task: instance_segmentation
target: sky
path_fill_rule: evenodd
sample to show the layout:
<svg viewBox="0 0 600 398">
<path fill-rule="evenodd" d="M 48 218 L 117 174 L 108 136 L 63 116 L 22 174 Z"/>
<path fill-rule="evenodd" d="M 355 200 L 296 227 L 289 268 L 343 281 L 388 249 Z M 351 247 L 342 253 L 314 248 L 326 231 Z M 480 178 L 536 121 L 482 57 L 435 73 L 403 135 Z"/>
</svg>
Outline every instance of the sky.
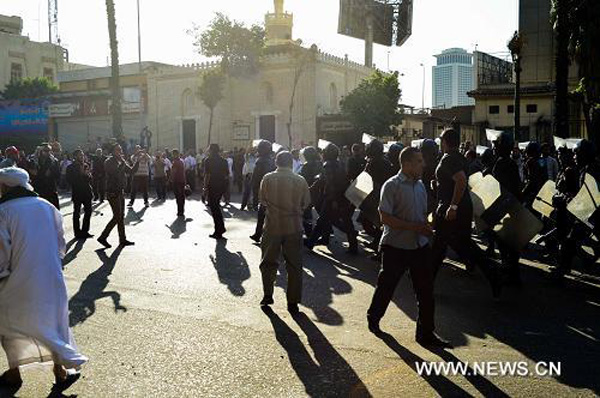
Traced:
<svg viewBox="0 0 600 398">
<path fill-rule="evenodd" d="M 452 47 L 461 47 L 471 51 L 475 49 L 494 54 L 503 55 L 507 52 L 506 43 L 518 26 L 518 0 L 414 0 L 413 34 L 402 47 L 374 46 L 374 62 L 379 69 L 397 71 L 401 74 L 402 103 L 420 107 L 423 100 L 426 107 L 431 106 L 431 67 L 436 64 L 433 55 Z M 237 20 L 250 24 L 264 22 L 264 13 L 273 10 L 273 0 L 139 0 L 140 5 L 143 60 L 177 64 L 201 62 L 205 59 L 194 49 L 192 37 L 185 32 L 195 24 L 201 28 L 206 27 L 216 12 L 222 12 Z M 104 0 L 58 0 L 58 27 L 63 46 L 69 50 L 71 62 L 97 66 L 107 66 L 110 52 Z M 305 47 L 315 44 L 323 51 L 342 57 L 347 53 L 352 61 L 364 63 L 364 41 L 337 34 L 339 0 L 285 0 L 285 10 L 294 14 L 294 39 L 301 39 Z M 24 34 L 36 41 L 48 41 L 47 0 L 0 0 L 0 14 L 21 16 L 24 21 Z M 137 62 L 138 58 L 136 0 L 115 0 L 120 58 L 121 63 Z M 423 80 L 425 68 L 425 94 L 423 99 Z"/>
</svg>

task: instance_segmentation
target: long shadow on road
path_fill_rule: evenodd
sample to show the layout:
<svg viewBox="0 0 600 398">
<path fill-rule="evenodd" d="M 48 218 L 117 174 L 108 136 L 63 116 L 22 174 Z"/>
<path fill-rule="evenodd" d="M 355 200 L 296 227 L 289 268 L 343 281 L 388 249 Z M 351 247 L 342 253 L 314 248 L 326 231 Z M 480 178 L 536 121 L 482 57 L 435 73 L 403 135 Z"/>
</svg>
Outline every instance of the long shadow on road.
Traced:
<svg viewBox="0 0 600 398">
<path fill-rule="evenodd" d="M 116 264 L 118 258 L 124 247 L 119 246 L 113 252 L 109 258 L 103 249 L 95 251 L 102 262 L 100 268 L 90 274 L 82 283 L 78 291 L 69 301 L 70 319 L 70 325 L 71 327 L 84 322 L 96 312 L 96 301 L 105 297 L 110 297 L 113 302 L 115 312 L 121 311 L 125 312 L 128 309 L 120 304 L 121 297 L 119 293 L 115 291 L 104 291 L 109 282 L 109 278 Z"/>
<path fill-rule="evenodd" d="M 269 307 L 262 307 L 271 322 L 277 340 L 287 353 L 290 364 L 304 385 L 307 395 L 311 397 L 355 396 L 360 397 L 370 397 L 371 395 L 356 373 L 343 357 L 339 354 L 318 328 L 305 314 L 301 313 L 295 316 L 295 320 L 307 337 L 309 345 L 314 355 L 315 360 L 311 355 L 297 333 L 292 329 Z"/>
<path fill-rule="evenodd" d="M 226 240 L 217 240 L 215 254 L 209 256 L 212 263 L 218 275 L 219 282 L 226 285 L 231 294 L 235 296 L 243 296 L 246 292 L 242 283 L 250 278 L 250 268 L 244 256 L 241 252 L 234 253 L 228 250 Z"/>
<path fill-rule="evenodd" d="M 519 352 L 533 362 L 561 362 L 561 375 L 554 376 L 559 383 L 575 388 L 587 388 L 600 395 L 600 380 L 595 363 L 600 356 L 600 289 L 596 286 L 576 281 L 570 281 L 561 287 L 551 283 L 546 272 L 532 267 L 523 267 L 524 288 L 520 289 L 510 288 L 503 291 L 502 300 L 497 303 L 493 302 L 487 283 L 478 275 L 468 276 L 459 268 L 443 267 L 436 281 L 436 323 L 442 336 L 448 338 L 454 346 L 468 345 L 470 337 L 484 339 L 491 337 Z M 351 262 L 344 261 L 344 254 L 334 248 L 332 255 L 317 252 L 312 254 L 322 258 L 310 260 L 307 255 L 305 267 L 316 275 L 319 271 L 322 276 L 329 278 L 349 277 L 376 286 L 377 270 L 369 260 L 360 258 Z M 417 314 L 414 296 L 410 284 L 401 282 L 392 302 L 413 321 Z M 329 306 L 333 299 L 326 293 L 318 292 L 322 287 L 315 286 L 304 291 L 314 296 L 309 307 Z M 475 388 L 493 391 L 496 387 L 487 384 L 487 380 L 466 378 Z M 493 358 L 482 351 L 480 360 L 498 361 L 503 358 Z M 366 314 L 368 303 L 362 308 L 356 308 Z M 500 395 L 504 394 L 499 390 L 491 394 Z M 453 358 L 447 356 L 441 356 L 445 361 Z M 330 295 L 338 294 L 332 289 Z M 394 310 L 390 307 L 388 313 Z"/>
</svg>

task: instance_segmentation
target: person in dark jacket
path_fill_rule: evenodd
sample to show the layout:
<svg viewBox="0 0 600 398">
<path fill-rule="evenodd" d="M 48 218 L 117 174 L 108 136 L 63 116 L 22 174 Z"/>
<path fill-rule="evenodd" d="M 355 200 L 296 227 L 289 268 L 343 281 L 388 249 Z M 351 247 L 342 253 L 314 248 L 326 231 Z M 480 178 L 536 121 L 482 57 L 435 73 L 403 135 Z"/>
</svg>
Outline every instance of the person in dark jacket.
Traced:
<svg viewBox="0 0 600 398">
<path fill-rule="evenodd" d="M 392 166 L 392 175 L 397 175 L 400 169 L 399 155 L 403 148 L 402 144 L 395 143 L 390 146 L 388 152 L 385 156 L 388 161 Z"/>
<path fill-rule="evenodd" d="M 258 157 L 256 161 L 251 183 L 253 194 L 253 200 L 255 208 L 258 207 L 257 221 L 255 233 L 249 237 L 256 242 L 260 242 L 262 235 L 265 217 L 265 210 L 264 206 L 258 203 L 258 194 L 260 191 L 260 185 L 264 176 L 269 173 L 275 171 L 276 167 L 272 154 L 272 143 L 266 140 L 261 140 L 257 147 Z"/>
<path fill-rule="evenodd" d="M 346 172 L 338 160 L 339 154 L 339 150 L 337 146 L 333 144 L 329 144 L 323 151 L 323 161 L 324 159 L 323 171 L 312 186 L 317 187 L 320 192 L 321 200 L 316 201 L 320 203 L 315 203 L 319 216 L 315 227 L 310 236 L 305 242 L 305 246 L 311 250 L 323 236 L 323 234 L 329 234 L 332 225 L 346 233 L 349 243 L 348 252 L 355 255 L 358 251 L 357 234 L 351 217 L 353 208 L 345 196 L 345 192 L 350 183 L 347 177 Z"/>
<path fill-rule="evenodd" d="M 177 217 L 184 217 L 185 205 L 185 189 L 187 178 L 184 162 L 181 158 L 180 152 L 177 148 L 172 151 L 173 156 L 172 167 L 170 177 L 171 184 L 177 204 Z"/>
<path fill-rule="evenodd" d="M 91 185 L 92 177 L 89 166 L 85 161 L 83 150 L 78 149 L 73 152 L 74 162 L 68 166 L 66 174 L 67 181 L 71 187 L 72 191 L 72 200 L 74 208 L 73 213 L 73 224 L 74 234 L 76 239 L 86 239 L 94 236 L 89 234 L 91 214 L 92 214 L 92 202 L 93 194 Z M 80 214 L 82 205 L 84 210 L 83 222 L 80 226 Z"/>
<path fill-rule="evenodd" d="M 393 176 L 393 165 L 384 157 L 384 145 L 378 140 L 374 140 L 367 145 L 366 153 L 367 157 L 367 162 L 365 170 L 371 177 L 373 181 L 373 190 L 363 202 L 360 208 L 361 210 L 358 220 L 363 226 L 365 232 L 373 238 L 370 248 L 376 252 L 374 260 L 379 261 L 379 243 L 381 239 L 382 227 L 378 210 L 380 198 L 381 189 L 385 182 Z"/>
<path fill-rule="evenodd" d="M 60 171 L 59 162 L 54 157 L 51 152 L 51 147 L 45 143 L 40 149 L 39 155 L 37 160 L 35 176 L 32 179 L 32 184 L 36 192 L 43 198 L 50 202 L 58 209 L 60 208 L 57 187 L 60 176 Z"/>
<path fill-rule="evenodd" d="M 532 204 L 537 194 L 548 179 L 548 173 L 545 159 L 541 157 L 541 147 L 538 142 L 532 141 L 527 146 L 525 150 L 526 159 L 524 166 L 524 174 L 525 184 L 522 195 L 526 206 L 531 207 Z"/>
<path fill-rule="evenodd" d="M 351 181 L 355 180 L 364 170 L 366 166 L 366 161 L 364 153 L 364 147 L 360 144 L 353 144 L 351 150 L 353 155 L 348 159 L 347 166 L 348 179 Z"/>
<path fill-rule="evenodd" d="M 511 133 L 502 133 L 498 139 L 493 143 L 496 160 L 491 172 L 492 176 L 499 182 L 502 192 L 506 192 L 512 194 L 517 201 L 521 202 L 522 198 L 521 192 L 521 183 L 518 165 L 511 157 L 512 151 L 514 144 Z M 519 286 L 521 285 L 520 268 L 519 270 L 520 258 L 520 253 L 514 249 L 506 245 L 499 241 L 499 248 L 503 264 L 504 264 L 507 271 L 508 283 Z"/>
<path fill-rule="evenodd" d="M 105 198 L 106 180 L 104 165 L 106 158 L 103 154 L 103 149 L 97 148 L 92 163 L 92 181 L 94 200 L 95 201 L 103 202 Z"/>
<path fill-rule="evenodd" d="M 210 237 L 216 239 L 223 239 L 223 235 L 226 231 L 222 211 L 220 205 L 220 200 L 230 184 L 229 175 L 229 167 L 227 162 L 224 158 L 220 156 L 220 147 L 216 144 L 209 145 L 209 155 L 204 161 L 204 168 L 205 178 L 204 185 L 206 192 L 206 196 L 211 214 L 213 218 L 215 231 Z"/>
<path fill-rule="evenodd" d="M 124 212 L 125 206 L 124 191 L 127 181 L 127 174 L 132 175 L 138 170 L 139 163 L 136 162 L 133 167 L 128 164 L 124 157 L 121 145 L 117 144 L 113 147 L 112 156 L 105 161 L 106 185 L 106 194 L 113 213 L 113 216 L 98 239 L 99 243 L 108 248 L 112 246 L 106 241 L 114 227 L 117 226 L 119 235 L 120 246 L 127 246 L 134 245 L 134 243 L 126 239 L 124 221 Z"/>
<path fill-rule="evenodd" d="M 302 167 L 299 174 L 305 179 L 309 187 L 313 185 L 318 177 L 323 171 L 323 165 L 320 159 L 320 157 L 317 151 L 314 147 L 310 146 L 302 149 L 302 154 L 306 162 Z M 305 210 L 303 216 L 303 226 L 306 236 L 309 237 L 312 232 L 313 226 L 313 210 L 314 204 L 311 203 Z"/>
</svg>

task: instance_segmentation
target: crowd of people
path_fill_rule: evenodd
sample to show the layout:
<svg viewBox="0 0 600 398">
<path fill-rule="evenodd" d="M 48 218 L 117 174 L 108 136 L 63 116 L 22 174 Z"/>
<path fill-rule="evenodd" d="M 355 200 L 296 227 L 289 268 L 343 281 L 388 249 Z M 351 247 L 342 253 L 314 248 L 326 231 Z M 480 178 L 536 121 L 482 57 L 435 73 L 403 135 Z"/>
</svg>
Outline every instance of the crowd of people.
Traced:
<svg viewBox="0 0 600 398">
<path fill-rule="evenodd" d="M 12 368 L 0 378 L 3 383 L 19 383 L 19 338 L 34 338 L 51 351 L 58 381 L 68 379 L 67 369 L 78 368 L 86 359 L 77 352 L 68 327 L 63 325 L 66 308 L 64 282 L 60 273 L 60 256 L 64 255 L 64 242 L 58 191 L 70 189 L 73 206 L 73 231 L 75 239 L 91 239 L 90 224 L 93 202 L 109 201 L 113 216 L 97 240 L 106 248 L 111 247 L 109 236 L 116 225 L 121 246 L 134 245 L 127 239 L 124 222 L 127 194 L 132 208 L 139 193 L 148 207 L 151 186 L 156 190 L 156 200 L 165 201 L 171 192 L 177 203 L 177 217 L 185 217 L 185 198 L 196 191 L 209 209 L 214 221 L 213 239 L 225 239 L 226 228 L 221 205 L 230 205 L 232 189 L 241 194 L 240 210 L 256 211 L 256 228 L 250 237 L 262 250 L 261 271 L 264 295 L 260 306 L 267 307 L 273 304 L 273 288 L 280 258 L 284 259 L 287 270 L 287 303 L 290 313 L 297 314 L 302 298 L 303 250 L 330 244 L 334 228 L 346 235 L 348 254 L 359 255 L 361 244 L 381 266 L 376 288 L 367 313 L 368 328 L 376 334 L 381 332 L 379 326 L 401 277 L 409 269 L 419 308 L 416 339 L 422 345 L 448 347 L 448 343 L 435 334 L 433 293 L 436 276 L 450 248 L 465 263 L 467 272 L 479 269 L 489 282 L 493 297 L 499 297 L 504 285 L 522 285 L 520 273 L 521 250 L 504 242 L 491 228 L 476 232 L 481 239 L 476 243 L 473 231 L 473 205 L 469 189 L 469 177 L 477 173 L 494 176 L 504 192 L 530 210 L 540 190 L 548 180 L 556 181 L 557 192 L 552 199 L 553 214 L 544 218 L 544 231 L 538 240 L 558 258 L 553 275 L 558 279 L 570 272 L 574 257 L 579 254 L 593 263 L 597 257 L 578 253 L 582 243 L 598 233 L 592 219 L 591 226 L 580 222 L 568 212 L 567 206 L 584 185 L 586 173 L 600 182 L 595 146 L 587 140 L 581 140 L 574 149 L 530 142 L 522 152 L 509 133 L 503 133 L 494 138 L 491 148 L 477 147 L 461 141 L 459 131 L 448 129 L 441 134 L 439 143 L 427 138 L 408 148 L 396 143 L 387 146 L 377 139 L 340 148 L 333 143 L 290 150 L 262 139 L 251 148 L 224 152 L 214 143 L 204 151 L 169 149 L 150 151 L 140 144 L 127 151 L 116 141 L 110 146 L 63 153 L 58 143 L 43 144 L 31 156 L 11 146 L 0 155 L 0 241 L 0 321 L 11 310 L 7 304 L 12 279 L 20 272 L 37 272 L 39 258 L 21 260 L 12 253 L 30 251 L 42 243 L 32 238 L 11 247 L 6 238 L 28 230 L 25 221 L 13 222 L 24 211 L 23 221 L 38 211 L 41 215 L 36 225 L 47 221 L 48 234 L 57 234 L 58 240 L 47 247 L 47 257 L 55 259 L 60 300 L 54 302 L 61 317 L 61 335 L 48 343 L 48 330 L 33 330 L 10 323 L 0 323 L 0 334 Z M 347 192 L 365 172 L 372 182 L 360 205 L 350 201 Z M 23 301 L 38 288 L 33 280 L 30 286 L 20 286 Z M 17 341 L 13 348 L 4 344 L 12 335 Z"/>
</svg>

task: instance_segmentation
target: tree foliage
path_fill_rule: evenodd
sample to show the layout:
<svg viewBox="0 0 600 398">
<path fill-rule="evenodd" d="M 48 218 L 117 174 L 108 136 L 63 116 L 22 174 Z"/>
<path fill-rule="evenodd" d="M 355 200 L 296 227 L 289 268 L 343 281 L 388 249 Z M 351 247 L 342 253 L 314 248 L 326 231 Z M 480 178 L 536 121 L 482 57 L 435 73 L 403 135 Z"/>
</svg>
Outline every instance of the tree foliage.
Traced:
<svg viewBox="0 0 600 398">
<path fill-rule="evenodd" d="M 386 75 L 377 70 L 373 75 L 361 82 L 359 86 L 342 99 L 341 104 L 342 113 L 351 121 L 357 131 L 376 136 L 383 136 L 390 135 L 390 126 L 396 126 L 402 121 L 402 113 L 398 106 L 401 95 L 401 89 L 399 88 L 398 71 L 392 74 Z"/>
<path fill-rule="evenodd" d="M 13 81 L 6 85 L 5 89 L 1 94 L 3 99 L 9 100 L 20 99 L 41 98 L 58 91 L 58 87 L 52 83 L 49 79 L 36 77 L 37 78 L 27 78 Z"/>
<path fill-rule="evenodd" d="M 218 104 L 224 97 L 223 92 L 225 81 L 224 75 L 219 71 L 212 71 L 205 74 L 204 75 L 198 91 L 198 95 L 207 108 L 210 110 L 210 115 L 208 135 L 208 145 L 211 145 L 211 138 L 214 110 Z"/>
<path fill-rule="evenodd" d="M 216 13 L 215 17 L 210 23 L 206 30 L 202 30 L 197 25 L 187 32 L 194 37 L 194 44 L 199 53 L 207 57 L 216 57 L 220 59 L 223 70 L 235 76 L 240 76 L 256 73 L 258 69 L 259 59 L 264 47 L 265 39 L 265 31 L 262 26 L 255 24 L 249 27 L 242 23 L 231 19 L 222 13 Z"/>
<path fill-rule="evenodd" d="M 576 61 L 579 69 L 578 73 L 580 81 L 578 88 L 572 92 L 574 98 L 581 102 L 589 134 L 593 140 L 598 140 L 600 136 L 600 48 L 598 44 L 600 40 L 600 2 L 596 0 L 553 0 L 553 5 L 551 13 L 551 19 L 555 26 L 561 28 L 568 37 L 568 52 L 571 60 Z M 559 26 L 562 21 L 563 27 Z"/>
</svg>

